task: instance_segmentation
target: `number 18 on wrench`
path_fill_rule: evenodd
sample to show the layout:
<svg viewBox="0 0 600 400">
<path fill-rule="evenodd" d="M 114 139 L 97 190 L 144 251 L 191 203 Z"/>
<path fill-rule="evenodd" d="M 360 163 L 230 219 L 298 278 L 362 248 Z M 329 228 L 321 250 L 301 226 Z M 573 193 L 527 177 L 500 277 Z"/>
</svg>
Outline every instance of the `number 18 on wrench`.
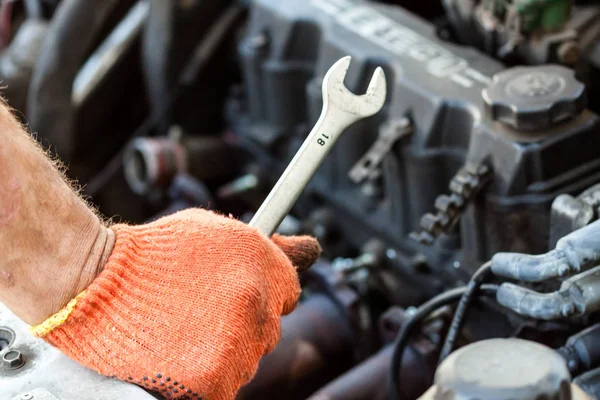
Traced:
<svg viewBox="0 0 600 400">
<path fill-rule="evenodd" d="M 268 196 L 252 219 L 249 225 L 269 236 L 273 234 L 281 222 L 291 209 L 337 140 L 348 127 L 359 120 L 376 114 L 382 107 L 386 98 L 386 83 L 384 71 L 379 66 L 375 71 L 365 94 L 356 96 L 345 87 L 344 80 L 350 64 L 351 57 L 347 56 L 336 62 L 329 70 L 325 76 L 322 84 L 323 106 L 320 118 Z"/>
</svg>

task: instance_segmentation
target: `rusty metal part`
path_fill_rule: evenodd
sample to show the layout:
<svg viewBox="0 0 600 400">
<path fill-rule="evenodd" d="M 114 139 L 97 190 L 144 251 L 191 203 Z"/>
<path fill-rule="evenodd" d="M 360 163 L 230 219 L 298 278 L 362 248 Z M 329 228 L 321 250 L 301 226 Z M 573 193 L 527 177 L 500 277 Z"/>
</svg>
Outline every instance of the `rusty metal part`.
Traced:
<svg viewBox="0 0 600 400">
<path fill-rule="evenodd" d="M 140 138 L 133 140 L 124 155 L 124 171 L 126 179 L 131 189 L 139 195 L 145 195 L 156 189 L 165 189 L 170 186 L 175 176 L 184 173 L 191 175 L 201 181 L 220 179 L 232 176 L 236 172 L 237 166 L 236 157 L 233 156 L 234 149 L 221 138 L 210 136 L 179 138 Z"/>
<path fill-rule="evenodd" d="M 314 294 L 291 314 L 282 319 L 282 339 L 274 351 L 262 359 L 256 376 L 253 381 L 242 389 L 238 395 L 237 400 L 264 399 L 277 399 L 284 398 L 288 400 L 303 399 L 353 365 L 353 346 L 355 342 L 354 333 L 351 325 L 342 309 L 326 296 L 321 294 Z"/>
<path fill-rule="evenodd" d="M 548 248 L 554 248 L 560 239 L 574 231 L 583 227 L 598 219 L 600 215 L 600 183 L 592 186 L 576 197 L 566 194 L 562 194 L 555 198 L 552 204 L 549 240 Z"/>
<path fill-rule="evenodd" d="M 16 350 L 10 350 L 3 354 L 2 359 L 2 365 L 6 368 L 12 370 L 19 369 L 24 365 L 25 361 L 20 351 Z"/>
<path fill-rule="evenodd" d="M 379 319 L 379 332 L 380 336 L 385 343 L 391 343 L 394 339 L 398 333 L 402 324 L 410 318 L 405 309 L 397 306 L 393 306 L 386 311 Z"/>
<path fill-rule="evenodd" d="M 386 346 L 377 353 L 330 383 L 311 396 L 309 400 L 384 400 L 388 398 L 388 387 L 387 376 L 392 358 L 393 346 Z M 414 399 L 424 392 L 428 388 L 435 369 L 437 353 L 435 344 L 424 335 L 415 338 L 407 348 L 404 354 L 402 362 L 402 373 L 412 384 L 405 387 L 402 399 Z M 390 307 L 379 319 L 379 329 L 382 340 L 386 343 L 391 342 L 398 333 L 400 328 L 411 316 L 402 307 Z M 438 325 L 429 323 L 427 327 L 436 330 L 440 329 Z"/>
<path fill-rule="evenodd" d="M 393 350 L 392 346 L 386 346 L 382 350 L 353 369 L 333 381 L 309 398 L 311 400 L 384 400 L 388 398 L 387 373 L 389 369 Z M 406 388 L 403 399 L 414 399 L 426 390 L 429 384 L 429 378 L 433 373 L 433 368 L 428 364 L 427 359 L 416 347 L 410 345 L 405 353 L 402 366 L 403 374 L 410 383 Z"/>
</svg>

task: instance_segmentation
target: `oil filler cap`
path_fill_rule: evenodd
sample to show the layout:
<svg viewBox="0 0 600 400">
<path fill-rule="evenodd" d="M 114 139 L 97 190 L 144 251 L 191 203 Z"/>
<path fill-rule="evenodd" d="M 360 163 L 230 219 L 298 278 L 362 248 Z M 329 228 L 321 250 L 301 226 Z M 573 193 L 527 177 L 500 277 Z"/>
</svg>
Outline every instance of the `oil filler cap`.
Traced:
<svg viewBox="0 0 600 400">
<path fill-rule="evenodd" d="M 519 131 L 524 132 L 538 131 L 550 128 L 558 123 L 580 115 L 586 106 L 586 97 L 585 86 L 575 78 L 574 71 L 566 67 L 555 65 L 511 68 L 496 74 L 491 85 L 482 92 L 485 107 L 491 119 L 502 122 Z"/>
<path fill-rule="evenodd" d="M 536 343 L 519 339 L 491 339 L 466 346 L 449 355 L 437 370 L 435 379 L 437 390 L 434 399 L 457 400 L 504 400 L 508 399 L 515 400 L 571 400 L 570 375 L 564 359 L 552 349 Z"/>
</svg>

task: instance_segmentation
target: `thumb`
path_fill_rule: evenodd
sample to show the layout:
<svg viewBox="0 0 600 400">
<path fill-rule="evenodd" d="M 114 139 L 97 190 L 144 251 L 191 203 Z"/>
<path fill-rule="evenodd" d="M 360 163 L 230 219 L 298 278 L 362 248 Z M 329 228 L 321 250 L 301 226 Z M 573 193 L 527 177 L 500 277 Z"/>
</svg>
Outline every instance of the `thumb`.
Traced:
<svg viewBox="0 0 600 400">
<path fill-rule="evenodd" d="M 277 246 L 281 248 L 288 257 L 299 272 L 303 271 L 307 269 L 316 262 L 322 251 L 321 247 L 316 239 L 309 236 L 283 236 L 278 234 L 274 234 L 271 239 Z"/>
</svg>

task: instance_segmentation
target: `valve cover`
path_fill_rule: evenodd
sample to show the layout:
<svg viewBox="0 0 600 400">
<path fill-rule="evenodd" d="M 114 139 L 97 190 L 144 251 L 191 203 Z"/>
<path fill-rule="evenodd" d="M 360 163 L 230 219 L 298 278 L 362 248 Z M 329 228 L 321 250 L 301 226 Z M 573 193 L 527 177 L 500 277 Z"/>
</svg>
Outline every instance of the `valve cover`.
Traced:
<svg viewBox="0 0 600 400">
<path fill-rule="evenodd" d="M 474 49 L 455 45 L 439 39 L 432 24 L 401 8 L 357 0 L 258 0 L 253 3 L 247 32 L 238 48 L 243 70 L 244 87 L 233 95 L 229 104 L 228 120 L 274 183 L 318 117 L 322 106 L 320 80 L 331 65 L 344 55 L 353 56 L 346 84 L 354 92 L 363 92 L 375 68 L 383 65 L 388 81 L 388 98 L 382 112 L 349 128 L 323 165 L 309 188 L 309 193 L 295 211 L 302 216 L 322 203 L 335 210 L 336 220 L 346 238 L 357 245 L 375 236 L 405 252 L 419 252 L 434 256 L 440 267 L 453 265 L 451 275 L 461 270 L 463 265 L 474 266 L 499 251 L 542 252 L 547 249 L 547 236 L 531 232 L 548 232 L 550 203 L 560 193 L 578 193 L 600 177 L 600 130 L 598 116 L 580 108 L 574 113 L 545 125 L 524 128 L 496 121 L 484 104 L 482 92 L 491 86 L 495 75 L 507 70 L 505 66 Z M 348 173 L 379 137 L 380 129 L 406 118 L 412 122 L 412 132 L 396 141 L 383 159 L 377 179 L 356 184 Z M 478 188 L 456 186 L 455 174 L 468 163 L 467 170 L 476 170 L 482 166 L 492 174 L 483 190 L 470 197 L 466 193 Z M 421 230 L 421 217 L 435 211 L 436 198 L 449 193 L 438 202 L 437 216 L 424 219 L 425 230 L 438 230 L 435 246 L 424 246 L 408 238 L 411 232 Z M 442 208 L 453 195 L 461 214 L 460 224 L 448 224 L 449 211 Z M 537 75 L 535 69 L 545 67 L 531 67 L 527 73 Z"/>
</svg>

